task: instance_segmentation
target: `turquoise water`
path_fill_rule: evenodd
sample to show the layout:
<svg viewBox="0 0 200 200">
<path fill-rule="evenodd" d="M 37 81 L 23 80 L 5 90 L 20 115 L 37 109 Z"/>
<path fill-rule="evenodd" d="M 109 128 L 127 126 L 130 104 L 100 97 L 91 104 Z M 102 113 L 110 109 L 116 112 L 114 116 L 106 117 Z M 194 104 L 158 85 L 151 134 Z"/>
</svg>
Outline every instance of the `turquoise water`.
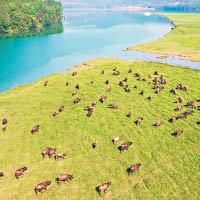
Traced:
<svg viewBox="0 0 200 200">
<path fill-rule="evenodd" d="M 65 10 L 65 13 L 67 20 L 63 22 L 64 28 L 64 32 L 61 34 L 49 35 L 37 37 L 22 38 L 4 39 L 0 39 L 0 92 L 8 90 L 19 85 L 32 82 L 46 75 L 58 72 L 67 72 L 68 68 L 96 57 L 116 57 L 132 59 L 140 59 L 141 55 L 143 58 L 150 56 L 147 54 L 142 54 L 138 52 L 128 53 L 121 51 L 127 47 L 143 43 L 152 41 L 164 36 L 171 29 L 172 25 L 166 18 L 154 15 L 150 16 L 145 16 L 142 14 L 134 14 L 122 12 L 82 12 L 70 11 Z"/>
</svg>

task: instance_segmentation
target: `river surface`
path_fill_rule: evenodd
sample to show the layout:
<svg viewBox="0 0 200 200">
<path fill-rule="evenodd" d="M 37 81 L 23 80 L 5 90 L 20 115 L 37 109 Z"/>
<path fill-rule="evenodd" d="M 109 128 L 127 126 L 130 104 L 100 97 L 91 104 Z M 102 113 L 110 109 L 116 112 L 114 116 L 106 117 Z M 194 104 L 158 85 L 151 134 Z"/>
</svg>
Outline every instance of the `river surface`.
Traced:
<svg viewBox="0 0 200 200">
<path fill-rule="evenodd" d="M 158 60 L 155 58 L 157 55 L 138 52 L 133 51 L 129 52 L 121 51 L 128 47 L 143 43 L 150 42 L 162 37 L 171 30 L 172 24 L 166 18 L 157 15 L 145 16 L 142 14 L 136 14 L 124 12 L 100 11 L 94 12 L 90 11 L 86 12 L 80 11 L 72 11 L 64 10 L 64 14 L 68 20 L 63 21 L 64 31 L 62 34 L 49 35 L 37 37 L 4 39 L 0 39 L 0 92 L 6 91 L 17 86 L 35 81 L 44 76 L 58 72 L 67 72 L 69 67 L 76 65 L 97 57 L 115 57 L 134 60 L 141 60 L 158 61 L 175 65 L 181 65 L 196 68 L 200 66 L 198 63 L 169 58 L 167 59 Z"/>
</svg>

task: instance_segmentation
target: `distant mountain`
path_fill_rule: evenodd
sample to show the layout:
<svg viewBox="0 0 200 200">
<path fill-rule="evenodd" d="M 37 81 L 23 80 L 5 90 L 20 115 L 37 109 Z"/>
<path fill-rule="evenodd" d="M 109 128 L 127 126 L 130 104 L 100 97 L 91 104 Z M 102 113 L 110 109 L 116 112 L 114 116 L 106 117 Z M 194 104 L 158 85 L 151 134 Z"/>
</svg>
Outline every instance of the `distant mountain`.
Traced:
<svg viewBox="0 0 200 200">
<path fill-rule="evenodd" d="M 148 7 L 152 7 L 154 8 L 163 10 L 167 9 L 171 10 L 170 9 L 176 8 L 184 11 L 184 9 L 189 10 L 200 10 L 200 0 L 57 0 L 61 2 L 62 2 L 63 6 L 69 8 L 76 8 L 74 7 L 83 8 L 110 8 L 126 6 L 133 6 Z"/>
</svg>

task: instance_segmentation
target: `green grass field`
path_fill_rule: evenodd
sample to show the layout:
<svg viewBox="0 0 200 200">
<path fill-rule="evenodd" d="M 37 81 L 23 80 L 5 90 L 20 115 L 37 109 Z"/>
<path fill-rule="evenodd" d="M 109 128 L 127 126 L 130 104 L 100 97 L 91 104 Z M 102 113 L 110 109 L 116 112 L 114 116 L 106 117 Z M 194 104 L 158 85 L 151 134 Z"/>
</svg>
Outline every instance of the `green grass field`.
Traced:
<svg viewBox="0 0 200 200">
<path fill-rule="evenodd" d="M 161 14 L 169 18 L 176 26 L 177 27 L 165 36 L 165 37 L 151 43 L 142 44 L 137 46 L 128 48 L 128 50 L 136 50 L 146 52 L 163 54 L 173 56 L 179 56 L 184 59 L 195 61 L 200 61 L 200 14 L 186 14 L 169 13 L 165 14 Z"/>
<path fill-rule="evenodd" d="M 8 118 L 7 131 L 0 131 L 0 169 L 5 175 L 0 181 L 0 200 L 30 200 L 34 199 L 53 200 L 93 200 L 97 199 L 118 200 L 136 200 L 163 199 L 198 200 L 200 196 L 200 176 L 199 172 L 200 162 L 200 127 L 196 123 L 200 118 L 200 110 L 194 110 L 194 114 L 185 119 L 179 120 L 173 123 L 168 122 L 169 118 L 180 113 L 173 110 L 180 104 L 174 103 L 178 97 L 183 97 L 186 101 L 180 105 L 185 105 L 187 101 L 200 100 L 200 71 L 187 68 L 175 67 L 163 64 L 148 62 L 134 62 L 115 59 L 98 59 L 85 63 L 89 66 L 78 70 L 78 76 L 72 76 L 72 72 L 61 74 L 55 74 L 44 78 L 34 83 L 22 86 L 0 95 L 0 119 Z M 57 153 L 67 152 L 67 158 L 56 161 L 47 157 L 43 160 L 40 152 L 47 147 L 57 147 Z M 154 71 L 164 75 L 168 83 L 160 94 L 154 94 L 153 84 L 148 84 L 155 78 Z M 84 108 L 99 99 L 101 95 L 107 95 L 104 105 L 98 102 L 91 118 L 87 118 Z M 34 188 L 37 184 L 50 179 L 52 183 L 45 192 L 35 195 Z M 74 180 L 59 185 L 53 180 L 63 173 L 74 174 Z M 95 189 L 99 185 L 109 181 L 113 182 L 107 192 L 100 197 Z M 186 92 L 178 90 L 177 96 L 168 92 L 175 87 L 181 82 L 189 88 Z M 142 162 L 142 166 L 135 174 L 128 176 L 126 171 L 131 165 Z M 126 77 L 129 79 L 127 83 L 131 88 L 131 92 L 127 93 L 117 84 Z M 29 169 L 17 181 L 14 177 L 15 170 L 25 166 Z M 133 145 L 126 151 L 119 153 L 118 146 L 127 141 L 132 141 Z M 65 110 L 56 117 L 52 116 L 53 112 L 58 109 L 61 105 L 65 106 Z M 146 78 L 148 82 L 138 81 L 133 75 L 140 71 L 142 78 Z M 32 135 L 30 131 L 35 124 L 40 124 L 40 131 Z M 181 136 L 175 137 L 170 134 L 181 128 L 184 132 Z M 77 83 L 81 86 L 77 96 L 71 97 Z M 121 136 L 121 141 L 114 146 L 111 141 L 115 136 Z M 115 66 L 121 72 L 120 76 L 112 76 L 112 70 Z M 134 122 L 139 116 L 144 118 L 143 124 L 137 126 Z M 115 110 L 106 107 L 111 103 L 119 104 L 119 109 Z M 99 143 L 99 147 L 94 150 L 91 145 L 96 139 Z M 82 101 L 74 106 L 73 101 L 78 96 Z M 160 120 L 164 123 L 157 128 L 152 125 Z M 133 112 L 132 118 L 125 117 L 128 112 Z M 45 80 L 49 81 L 48 87 L 42 86 Z M 105 90 L 108 86 L 113 87 L 110 93 Z M 145 90 L 144 97 L 139 94 L 140 90 Z M 148 95 L 153 95 L 152 101 L 147 100 Z M 130 68 L 133 69 L 133 73 L 127 73 Z M 104 84 L 106 80 L 110 81 L 109 85 Z M 69 81 L 69 87 L 65 86 L 66 81 Z M 100 73 L 103 68 L 106 74 Z M 152 78 L 148 78 L 148 74 L 152 74 Z M 94 80 L 94 84 L 90 84 L 90 80 Z M 189 108 L 184 107 L 182 113 Z M 133 85 L 139 86 L 136 90 Z"/>
</svg>

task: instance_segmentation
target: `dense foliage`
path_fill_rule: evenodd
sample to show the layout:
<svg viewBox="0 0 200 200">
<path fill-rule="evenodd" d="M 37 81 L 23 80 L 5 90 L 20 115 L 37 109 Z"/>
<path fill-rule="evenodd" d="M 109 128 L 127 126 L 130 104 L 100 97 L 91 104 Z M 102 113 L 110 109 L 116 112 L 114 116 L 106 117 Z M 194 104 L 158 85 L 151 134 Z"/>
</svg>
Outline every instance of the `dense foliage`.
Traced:
<svg viewBox="0 0 200 200">
<path fill-rule="evenodd" d="M 0 0 L 0 33 L 14 33 L 27 32 L 31 30 L 33 28 L 40 28 L 44 26 L 45 25 L 49 25 L 56 24 L 62 20 L 62 4 L 53 0 Z"/>
</svg>

